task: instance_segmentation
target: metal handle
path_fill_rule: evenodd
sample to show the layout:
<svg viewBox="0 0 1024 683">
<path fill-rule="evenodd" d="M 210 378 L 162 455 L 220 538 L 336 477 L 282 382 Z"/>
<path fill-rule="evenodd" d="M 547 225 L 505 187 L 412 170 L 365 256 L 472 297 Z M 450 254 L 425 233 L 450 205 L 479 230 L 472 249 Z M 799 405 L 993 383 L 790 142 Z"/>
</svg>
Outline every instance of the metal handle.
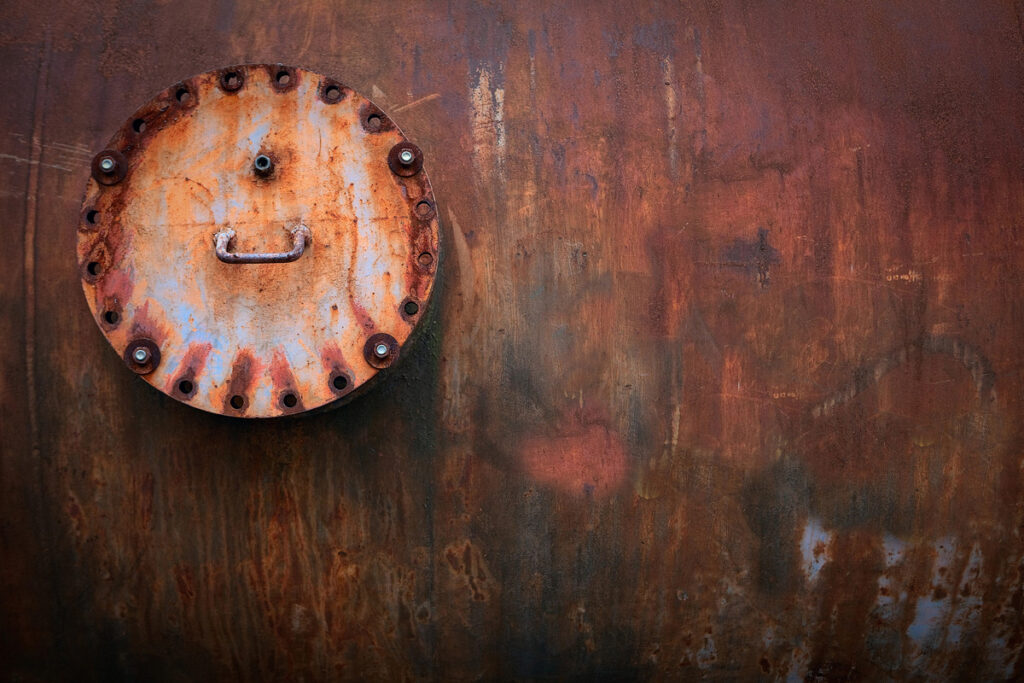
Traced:
<svg viewBox="0 0 1024 683">
<path fill-rule="evenodd" d="M 312 241 L 311 233 L 305 225 L 299 224 L 292 228 L 285 228 L 293 236 L 293 247 L 289 252 L 266 253 L 236 253 L 228 251 L 235 237 L 235 231 L 229 228 L 216 233 L 214 237 L 216 253 L 219 260 L 225 263 L 236 264 L 280 263 L 293 262 L 303 255 L 306 245 Z"/>
</svg>

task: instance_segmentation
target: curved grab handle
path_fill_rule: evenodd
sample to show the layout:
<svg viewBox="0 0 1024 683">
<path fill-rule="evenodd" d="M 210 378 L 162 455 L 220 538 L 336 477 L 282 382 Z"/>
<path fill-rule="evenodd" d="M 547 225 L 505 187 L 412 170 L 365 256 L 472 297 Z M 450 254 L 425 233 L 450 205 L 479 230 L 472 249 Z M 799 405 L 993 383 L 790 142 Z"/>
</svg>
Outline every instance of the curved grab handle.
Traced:
<svg viewBox="0 0 1024 683">
<path fill-rule="evenodd" d="M 302 256 L 308 243 L 312 241 L 310 230 L 304 225 L 300 224 L 286 230 L 292 234 L 293 240 L 293 248 L 287 252 L 265 253 L 235 253 L 228 250 L 235 237 L 235 231 L 229 228 L 216 233 L 214 237 L 216 253 L 219 260 L 225 263 L 236 264 L 275 263 L 285 263 L 294 261 Z"/>
</svg>

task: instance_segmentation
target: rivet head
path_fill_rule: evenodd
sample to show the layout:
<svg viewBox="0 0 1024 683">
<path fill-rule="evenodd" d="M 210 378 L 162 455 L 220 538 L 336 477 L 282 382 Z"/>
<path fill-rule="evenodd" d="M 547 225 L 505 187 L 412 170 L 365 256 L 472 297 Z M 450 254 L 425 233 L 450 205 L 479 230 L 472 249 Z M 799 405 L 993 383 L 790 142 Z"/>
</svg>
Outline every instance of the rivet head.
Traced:
<svg viewBox="0 0 1024 683">
<path fill-rule="evenodd" d="M 133 359 L 139 364 L 143 364 L 147 363 L 150 358 L 150 354 L 149 350 L 144 347 L 140 347 L 135 349 L 132 355 Z"/>
<path fill-rule="evenodd" d="M 114 171 L 116 163 L 111 157 L 105 157 L 100 160 L 99 165 L 101 170 L 106 173 L 111 173 Z"/>
<path fill-rule="evenodd" d="M 400 162 L 404 165 L 409 165 L 415 160 L 415 155 L 412 150 L 408 149 L 404 149 L 399 153 L 399 158 Z"/>
<path fill-rule="evenodd" d="M 389 349 L 388 345 L 383 343 L 378 343 L 374 348 L 374 354 L 379 358 L 384 358 L 388 355 Z"/>
</svg>

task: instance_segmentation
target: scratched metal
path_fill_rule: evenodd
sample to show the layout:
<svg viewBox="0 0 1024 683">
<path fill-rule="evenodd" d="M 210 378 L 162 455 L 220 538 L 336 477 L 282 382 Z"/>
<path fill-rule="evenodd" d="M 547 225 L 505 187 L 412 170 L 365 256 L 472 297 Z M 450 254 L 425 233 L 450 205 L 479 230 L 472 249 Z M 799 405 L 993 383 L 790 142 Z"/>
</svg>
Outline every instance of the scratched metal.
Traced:
<svg viewBox="0 0 1024 683">
<path fill-rule="evenodd" d="M 377 375 L 380 367 L 364 358 L 364 345 L 374 334 L 391 334 L 400 348 L 426 311 L 438 255 L 437 219 L 425 170 L 401 177 L 388 167 L 388 153 L 406 138 L 382 112 L 355 92 L 317 73 L 276 65 L 247 65 L 208 73 L 176 83 L 138 110 L 97 156 L 79 220 L 78 258 L 86 297 L 98 325 L 117 352 L 138 370 L 126 350 L 135 340 L 149 339 L 159 348 L 160 364 L 144 366 L 144 380 L 172 397 L 211 412 L 250 418 L 305 412 L 348 395 Z M 288 263 L 224 263 L 235 254 L 291 252 L 295 226 L 304 226 L 312 237 L 299 257 Z M 217 235 L 231 231 L 230 253 L 219 257 L 214 247 Z M 253 163 L 260 154 L 272 159 L 272 173 L 259 173 Z M 118 165 L 112 173 L 104 173 L 98 164 L 110 150 Z"/>
<path fill-rule="evenodd" d="M 4 104 L 0 106 L 0 209 L 8 262 L 0 271 L 0 302 L 9 334 L 0 336 L 0 668 L 14 680 L 1021 680 L 1024 629 L 1024 5 L 1012 2 L 622 1 L 393 3 L 307 0 L 284 3 L 57 0 L 8 4 L 0 28 Z M 132 110 L 160 88 L 212 68 L 246 61 L 292 63 L 338 77 L 382 107 L 423 150 L 441 212 L 445 256 L 421 338 L 373 391 L 344 407 L 294 420 L 230 420 L 183 405 L 140 382 L 99 333 L 81 297 L 74 228 L 93 157 Z M 276 252 L 290 245 L 283 231 L 239 246 Z"/>
</svg>

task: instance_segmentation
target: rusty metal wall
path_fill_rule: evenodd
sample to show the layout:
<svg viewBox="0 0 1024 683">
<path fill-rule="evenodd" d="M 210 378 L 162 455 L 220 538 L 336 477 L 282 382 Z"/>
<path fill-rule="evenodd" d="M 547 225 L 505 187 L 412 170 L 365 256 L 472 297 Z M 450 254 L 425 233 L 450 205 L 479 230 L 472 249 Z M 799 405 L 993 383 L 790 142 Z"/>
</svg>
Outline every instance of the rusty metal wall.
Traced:
<svg viewBox="0 0 1024 683">
<path fill-rule="evenodd" d="M 641 3 L 120 2 L 8 2 L 0 20 L 0 201 L 6 260 L 0 271 L 0 430 L 0 665 L 6 680 L 441 679 L 583 677 L 886 679 L 1022 676 L 1022 357 L 1024 350 L 1024 8 L 1007 2 Z M 136 107 L 185 76 L 234 63 L 279 61 L 328 73 L 377 101 L 424 150 L 447 246 L 432 321 L 418 348 L 384 384 L 345 408 L 301 419 L 249 422 L 200 413 L 158 393 L 125 370 L 89 317 L 75 262 L 75 227 L 91 156 Z"/>
</svg>

